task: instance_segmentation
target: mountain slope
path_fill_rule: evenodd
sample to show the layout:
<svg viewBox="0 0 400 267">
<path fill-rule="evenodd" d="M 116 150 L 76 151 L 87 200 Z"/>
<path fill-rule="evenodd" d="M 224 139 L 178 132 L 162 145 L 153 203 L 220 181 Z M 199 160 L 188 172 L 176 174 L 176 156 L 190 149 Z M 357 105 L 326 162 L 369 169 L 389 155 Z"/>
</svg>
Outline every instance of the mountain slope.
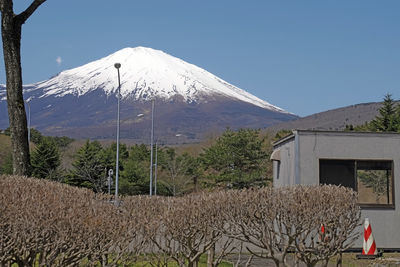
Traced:
<svg viewBox="0 0 400 267">
<path fill-rule="evenodd" d="M 122 99 L 131 98 L 138 100 L 149 100 L 155 97 L 166 99 L 180 95 L 187 102 L 195 102 L 213 95 L 221 95 L 253 104 L 265 108 L 281 112 L 285 111 L 262 100 L 232 85 L 201 68 L 169 55 L 161 51 L 143 47 L 123 49 L 103 58 L 73 69 L 64 71 L 48 80 L 34 84 L 31 90 L 43 90 L 44 96 L 57 96 L 61 97 L 69 94 L 80 96 L 100 88 L 104 91 L 107 96 L 116 94 L 117 86 L 117 72 L 113 65 L 117 62 L 121 63 L 121 95 Z"/>
<path fill-rule="evenodd" d="M 26 99 L 30 98 L 32 125 L 47 134 L 56 135 L 65 135 L 81 138 L 114 138 L 115 134 L 117 93 L 118 84 L 117 71 L 114 66 L 116 62 L 121 63 L 121 137 L 140 140 L 145 140 L 149 131 L 151 99 L 156 100 L 156 124 L 157 134 L 165 139 L 182 132 L 188 139 L 197 140 L 208 131 L 219 131 L 227 127 L 237 128 L 241 127 L 264 128 L 272 124 L 297 118 L 296 116 L 254 96 L 243 90 L 232 85 L 201 68 L 160 51 L 149 48 L 138 47 L 123 49 L 103 58 L 73 69 L 64 71 L 48 80 L 24 86 L 24 95 Z M 6 119 L 5 92 L 4 87 L 0 91 L 0 128 L 4 128 L 9 123 Z M 137 117 L 140 113 L 145 115 Z"/>
<path fill-rule="evenodd" d="M 318 113 L 305 117 L 271 126 L 269 129 L 274 131 L 295 129 L 310 130 L 341 130 L 345 129 L 346 125 L 352 125 L 354 126 L 361 125 L 374 119 L 379 112 L 382 102 L 372 102 L 370 103 L 365 103 L 339 108 Z"/>
</svg>

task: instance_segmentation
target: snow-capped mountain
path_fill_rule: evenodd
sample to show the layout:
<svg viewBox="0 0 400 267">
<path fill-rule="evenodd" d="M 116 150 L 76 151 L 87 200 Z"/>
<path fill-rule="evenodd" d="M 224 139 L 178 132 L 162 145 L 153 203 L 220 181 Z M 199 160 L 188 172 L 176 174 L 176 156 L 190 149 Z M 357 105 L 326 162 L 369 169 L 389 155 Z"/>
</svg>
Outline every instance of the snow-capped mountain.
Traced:
<svg viewBox="0 0 400 267">
<path fill-rule="evenodd" d="M 170 119 L 166 118 L 162 119 L 173 123 L 166 128 L 181 131 L 185 128 L 196 129 L 204 131 L 211 128 L 232 127 L 266 127 L 272 123 L 292 119 L 294 115 L 258 98 L 243 90 L 194 65 L 160 51 L 143 47 L 123 49 L 103 58 L 73 69 L 64 71 L 48 80 L 24 86 L 24 97 L 32 99 L 31 106 L 34 113 L 32 117 L 40 120 L 33 120 L 32 125 L 49 134 L 58 134 L 68 129 L 67 134 L 74 136 L 72 128 L 82 133 L 84 128 L 96 127 L 96 132 L 104 132 L 103 126 L 108 126 L 115 124 L 115 107 L 118 85 L 117 71 L 113 65 L 117 62 L 121 64 L 120 73 L 122 105 L 121 118 L 126 120 L 126 125 L 134 123 L 138 126 L 147 119 L 133 117 L 134 114 L 148 112 L 150 99 L 156 99 L 158 111 L 165 109 L 161 116 L 171 115 Z M 4 86 L 0 91 L 0 115 L 4 112 L 5 92 Z M 1 115 L 0 120 L 0 129 L 8 124 Z M 239 121 L 242 116 L 247 116 L 242 125 L 233 120 Z M 106 137 L 112 135 L 111 130 L 109 134 L 101 133 L 98 137 Z M 198 127 L 194 127 L 190 123 L 197 125 L 205 119 L 204 123 Z M 177 122 L 180 116 L 184 121 Z M 82 137 L 91 137 L 84 133 Z M 216 113 L 209 114 L 211 110 Z M 182 118 L 182 112 L 186 112 Z"/>
<path fill-rule="evenodd" d="M 232 85 L 201 68 L 158 50 L 142 47 L 123 49 L 103 58 L 76 68 L 64 71 L 52 78 L 32 85 L 32 90 L 43 90 L 44 96 L 64 96 L 68 94 L 80 96 L 102 87 L 106 95 L 115 95 L 117 80 L 116 70 L 114 66 L 116 62 L 121 63 L 120 73 L 121 77 L 121 98 L 132 98 L 136 100 L 148 100 L 154 97 L 166 99 L 180 95 L 186 102 L 196 102 L 204 97 L 218 94 L 250 103 L 263 108 L 284 112 L 285 111 L 264 101 Z"/>
</svg>

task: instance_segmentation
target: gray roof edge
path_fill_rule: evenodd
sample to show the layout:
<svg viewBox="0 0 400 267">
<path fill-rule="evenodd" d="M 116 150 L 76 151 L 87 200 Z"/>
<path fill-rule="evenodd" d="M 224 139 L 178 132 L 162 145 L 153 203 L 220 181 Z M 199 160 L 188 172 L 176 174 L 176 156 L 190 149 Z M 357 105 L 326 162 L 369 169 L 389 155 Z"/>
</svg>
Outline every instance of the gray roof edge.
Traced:
<svg viewBox="0 0 400 267">
<path fill-rule="evenodd" d="M 396 132 L 366 132 L 346 131 L 337 131 L 317 130 L 297 130 L 293 131 L 300 135 L 313 135 L 317 134 L 319 135 L 344 136 L 389 136 L 396 137 L 400 138 L 400 133 Z"/>
<path fill-rule="evenodd" d="M 300 130 L 293 130 L 291 134 L 280 139 L 272 143 L 273 147 L 275 148 L 278 146 L 288 142 L 295 138 L 296 135 L 315 135 L 340 136 L 356 136 L 377 137 L 385 137 L 392 136 L 390 137 L 400 138 L 400 133 L 396 132 L 366 132 L 344 131 L 339 131 L 317 130 L 302 130 L 298 129 Z"/>
<path fill-rule="evenodd" d="M 290 141 L 295 138 L 295 131 L 292 131 L 292 134 L 286 136 L 272 143 L 272 145 L 275 149 L 275 147 Z"/>
</svg>

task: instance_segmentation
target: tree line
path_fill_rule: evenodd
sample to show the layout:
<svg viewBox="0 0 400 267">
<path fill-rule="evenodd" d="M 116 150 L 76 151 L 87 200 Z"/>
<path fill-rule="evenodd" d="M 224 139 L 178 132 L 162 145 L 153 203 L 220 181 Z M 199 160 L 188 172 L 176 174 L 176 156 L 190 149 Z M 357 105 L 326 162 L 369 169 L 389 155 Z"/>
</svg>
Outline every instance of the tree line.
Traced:
<svg viewBox="0 0 400 267">
<path fill-rule="evenodd" d="M 61 151 L 65 150 L 69 144 L 75 140 L 65 136 L 60 137 L 56 136 L 44 136 L 37 130 L 31 127 L 30 131 L 31 139 L 33 150 L 29 151 L 31 155 L 30 160 L 30 173 L 35 177 L 57 180 L 60 173 L 58 168 L 61 162 Z M 0 174 L 13 174 L 13 157 L 10 150 L 4 157 L 0 166 Z M 10 128 L 6 128 L 3 132 L 6 136 L 10 136 Z"/>
<path fill-rule="evenodd" d="M 346 125 L 345 131 L 359 131 L 382 132 L 400 132 L 400 103 L 392 98 L 392 95 L 388 93 L 385 96 L 383 100 L 382 106 L 379 108 L 377 116 L 372 120 L 370 122 L 366 122 L 362 125 L 352 126 L 354 125 Z"/>
<path fill-rule="evenodd" d="M 269 174 L 271 167 L 269 161 L 271 137 L 267 134 L 261 134 L 260 130 L 242 129 L 235 131 L 227 128 L 221 135 L 196 152 L 186 151 L 181 147 L 172 147 L 160 145 L 154 147 L 157 157 L 157 184 L 157 194 L 166 195 L 179 195 L 204 189 L 221 188 L 246 188 L 266 185 L 270 178 Z M 116 158 L 116 142 L 106 147 L 98 141 L 87 140 L 74 154 L 71 169 L 61 169 L 61 153 L 72 140 L 66 137 L 44 137 L 36 130 L 32 129 L 32 141 L 35 145 L 31 153 L 32 177 L 54 180 L 76 186 L 88 188 L 98 193 L 108 191 L 108 173 L 111 168 L 115 174 Z M 119 193 L 126 195 L 149 194 L 150 146 L 142 144 L 136 144 L 129 147 L 125 144 L 120 144 L 119 171 Z M 7 160 L 1 169 L 2 173 L 11 174 L 11 160 Z"/>
<path fill-rule="evenodd" d="M 360 225 L 360 210 L 357 204 L 357 194 L 350 189 L 336 186 L 302 186 L 275 188 L 268 187 L 237 190 L 227 190 L 189 194 L 182 197 L 140 196 L 129 196 L 121 197 L 119 204 L 113 203 L 110 194 L 96 194 L 92 190 L 74 187 L 52 181 L 14 176 L 0 176 L 0 266 L 101 266 L 132 265 L 169 266 L 173 262 L 182 267 L 197 267 L 201 255 L 208 253 L 208 267 L 218 266 L 229 254 L 241 255 L 245 253 L 251 255 L 248 264 L 255 256 L 271 260 L 278 266 L 289 266 L 301 262 L 310 267 L 322 262 L 325 267 L 331 258 L 347 249 L 361 234 L 354 230 Z"/>
<path fill-rule="evenodd" d="M 157 155 L 157 166 L 155 166 L 157 174 L 156 194 L 176 196 L 206 188 L 244 188 L 267 185 L 268 180 L 267 173 L 269 154 L 265 148 L 266 138 L 260 134 L 260 130 L 242 129 L 235 131 L 228 129 L 209 146 L 202 148 L 199 154 L 179 151 L 179 148 L 164 146 L 156 146 L 154 155 Z M 82 186 L 92 189 L 96 192 L 105 192 L 107 187 L 108 169 L 115 169 L 116 151 L 116 143 L 104 148 L 98 141 L 88 141 L 75 153 L 71 171 L 66 174 L 65 182 L 72 185 Z M 119 193 L 126 195 L 149 194 L 150 147 L 143 144 L 137 144 L 129 147 L 122 143 L 120 147 L 119 178 Z"/>
</svg>

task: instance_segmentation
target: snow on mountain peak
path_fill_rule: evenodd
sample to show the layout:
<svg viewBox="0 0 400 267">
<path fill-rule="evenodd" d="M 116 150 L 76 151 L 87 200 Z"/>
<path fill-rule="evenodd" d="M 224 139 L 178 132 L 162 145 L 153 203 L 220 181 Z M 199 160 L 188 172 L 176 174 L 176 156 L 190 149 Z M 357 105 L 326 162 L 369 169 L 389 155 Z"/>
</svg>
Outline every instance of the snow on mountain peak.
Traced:
<svg viewBox="0 0 400 267">
<path fill-rule="evenodd" d="M 147 100 L 153 97 L 168 99 L 177 95 L 181 96 L 188 102 L 198 101 L 204 95 L 221 95 L 253 104 L 260 107 L 280 112 L 287 112 L 260 99 L 234 86 L 199 67 L 167 54 L 162 51 L 144 47 L 136 47 L 134 48 L 125 48 L 103 58 L 73 69 L 63 71 L 51 79 L 33 84 L 32 90 L 42 89 L 44 93 L 43 97 L 51 95 L 61 97 L 70 94 L 80 96 L 100 88 L 108 95 L 115 94 L 118 87 L 117 71 L 113 65 L 117 62 L 121 64 L 120 72 L 121 88 L 121 94 L 122 98 L 130 97 Z"/>
</svg>

